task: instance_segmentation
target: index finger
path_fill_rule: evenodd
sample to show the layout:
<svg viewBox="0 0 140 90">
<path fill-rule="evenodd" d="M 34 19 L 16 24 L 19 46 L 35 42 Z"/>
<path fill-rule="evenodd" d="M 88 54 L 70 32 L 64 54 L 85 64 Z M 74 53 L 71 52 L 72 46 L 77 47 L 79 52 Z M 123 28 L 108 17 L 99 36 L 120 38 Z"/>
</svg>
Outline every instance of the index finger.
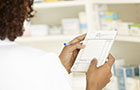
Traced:
<svg viewBox="0 0 140 90">
<path fill-rule="evenodd" d="M 108 60 L 107 64 L 111 66 L 112 67 L 115 61 L 115 58 L 110 54 L 109 53 Z"/>
<path fill-rule="evenodd" d="M 86 34 L 82 34 L 84 35 L 81 35 L 77 37 L 71 41 L 70 42 L 70 43 L 74 44 L 72 43 L 77 43 L 84 40 L 86 36 Z"/>
</svg>

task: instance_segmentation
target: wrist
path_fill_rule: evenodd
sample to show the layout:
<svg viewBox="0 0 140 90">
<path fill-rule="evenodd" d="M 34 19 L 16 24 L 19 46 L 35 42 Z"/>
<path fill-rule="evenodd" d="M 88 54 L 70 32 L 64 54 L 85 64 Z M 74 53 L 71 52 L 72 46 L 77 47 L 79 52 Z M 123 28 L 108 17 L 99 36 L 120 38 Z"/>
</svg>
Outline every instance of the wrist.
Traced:
<svg viewBox="0 0 140 90">
<path fill-rule="evenodd" d="M 68 74 L 72 73 L 70 71 L 70 68 L 67 66 L 63 65 L 66 70 L 68 73 Z"/>
<path fill-rule="evenodd" d="M 89 87 L 86 88 L 86 90 L 100 90 L 96 87 L 92 86 L 91 88 Z"/>
<path fill-rule="evenodd" d="M 91 83 L 87 82 L 87 85 L 86 90 L 100 90 L 98 87 L 98 85 L 94 83 Z"/>
</svg>

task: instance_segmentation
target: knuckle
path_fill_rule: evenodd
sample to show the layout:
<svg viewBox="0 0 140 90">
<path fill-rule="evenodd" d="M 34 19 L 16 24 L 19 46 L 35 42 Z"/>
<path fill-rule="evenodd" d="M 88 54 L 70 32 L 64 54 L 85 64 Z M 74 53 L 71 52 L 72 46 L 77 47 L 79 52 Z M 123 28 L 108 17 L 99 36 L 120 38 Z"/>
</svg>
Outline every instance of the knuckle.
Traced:
<svg viewBox="0 0 140 90">
<path fill-rule="evenodd" d="M 70 46 L 65 46 L 64 49 L 68 49 L 69 47 Z"/>
<path fill-rule="evenodd" d="M 112 57 L 112 60 L 115 61 L 115 59 L 116 58 Z"/>
<path fill-rule="evenodd" d="M 108 83 L 111 81 L 109 78 Z"/>
<path fill-rule="evenodd" d="M 110 73 L 110 79 L 112 77 L 112 73 Z"/>
<path fill-rule="evenodd" d="M 94 60 L 92 60 L 90 66 L 93 66 L 94 64 Z"/>
<path fill-rule="evenodd" d="M 111 77 L 113 75 L 111 71 Z"/>
<path fill-rule="evenodd" d="M 89 67 L 89 70 L 93 69 L 93 63 L 91 63 Z"/>
<path fill-rule="evenodd" d="M 79 36 L 75 38 L 78 40 L 80 40 L 80 36 Z"/>
<path fill-rule="evenodd" d="M 110 69 L 106 69 L 106 72 L 109 76 L 111 71 Z"/>
<path fill-rule="evenodd" d="M 110 71 L 111 68 L 107 63 L 106 67 L 107 71 Z"/>
<path fill-rule="evenodd" d="M 72 49 L 72 46 L 68 45 L 69 46 L 65 46 L 65 49 L 70 50 Z"/>
<path fill-rule="evenodd" d="M 106 83 L 107 85 L 110 81 L 109 77 L 106 81 Z"/>
<path fill-rule="evenodd" d="M 92 72 L 93 71 L 89 68 L 87 73 L 85 74 L 88 75 L 92 73 Z"/>
<path fill-rule="evenodd" d="M 76 45 L 77 48 L 81 48 L 81 45 L 79 44 Z"/>
<path fill-rule="evenodd" d="M 92 65 L 94 62 L 94 60 L 92 60 L 91 63 Z"/>
<path fill-rule="evenodd" d="M 115 60 L 115 57 L 113 57 L 113 60 Z"/>
<path fill-rule="evenodd" d="M 70 45 L 66 45 L 65 48 L 68 48 L 69 46 Z"/>
<path fill-rule="evenodd" d="M 96 68 L 94 65 L 94 64 L 92 64 L 90 65 L 88 70 L 90 71 L 88 72 L 92 72 L 97 69 Z"/>
<path fill-rule="evenodd" d="M 85 73 L 87 74 L 85 75 L 88 75 L 89 71 Z"/>
</svg>

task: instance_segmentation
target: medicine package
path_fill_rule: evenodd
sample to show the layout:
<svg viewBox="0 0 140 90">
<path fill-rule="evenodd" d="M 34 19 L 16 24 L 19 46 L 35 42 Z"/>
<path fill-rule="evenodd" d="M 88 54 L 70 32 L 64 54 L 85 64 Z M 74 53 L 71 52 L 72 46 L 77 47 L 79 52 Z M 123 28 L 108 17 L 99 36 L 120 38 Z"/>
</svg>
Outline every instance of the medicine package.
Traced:
<svg viewBox="0 0 140 90">
<path fill-rule="evenodd" d="M 117 31 L 91 31 L 93 32 L 88 32 L 86 36 L 84 41 L 83 42 L 84 46 L 85 45 L 87 46 L 83 49 L 81 49 L 79 53 L 73 66 L 71 70 L 73 72 L 87 72 L 91 62 L 95 57 L 98 61 L 98 63 L 97 67 L 101 66 L 102 65 L 106 62 L 108 56 L 114 41 L 115 41 L 116 35 L 117 35 Z"/>
</svg>

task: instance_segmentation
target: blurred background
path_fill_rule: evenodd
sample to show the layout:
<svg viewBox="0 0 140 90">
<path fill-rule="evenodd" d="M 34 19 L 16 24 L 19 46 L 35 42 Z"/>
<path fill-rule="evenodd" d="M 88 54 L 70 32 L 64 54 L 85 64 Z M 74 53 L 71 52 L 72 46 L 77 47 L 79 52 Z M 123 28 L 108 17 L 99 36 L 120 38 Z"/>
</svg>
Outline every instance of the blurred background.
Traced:
<svg viewBox="0 0 140 90">
<path fill-rule="evenodd" d="M 22 44 L 22 45 L 26 45 L 44 50 L 50 52 L 54 52 L 58 54 L 59 55 L 61 51 L 64 46 L 63 43 L 68 42 L 74 38 L 79 35 L 87 32 L 90 30 L 111 30 L 109 31 L 116 29 L 118 30 L 118 35 L 114 44 L 111 50 L 111 52 L 116 59 L 116 61 L 112 70 L 113 74 L 113 76 L 110 83 L 103 89 L 106 90 L 140 90 L 140 54 L 140 0 L 35 0 L 33 5 L 35 12 L 35 17 L 29 22 L 25 22 L 25 26 L 26 30 L 24 34 L 24 37 L 20 38 L 17 39 L 16 42 Z M 73 89 L 74 90 L 85 90 L 86 84 L 85 74 L 81 73 L 72 73 L 70 76 L 70 83 Z"/>
</svg>

